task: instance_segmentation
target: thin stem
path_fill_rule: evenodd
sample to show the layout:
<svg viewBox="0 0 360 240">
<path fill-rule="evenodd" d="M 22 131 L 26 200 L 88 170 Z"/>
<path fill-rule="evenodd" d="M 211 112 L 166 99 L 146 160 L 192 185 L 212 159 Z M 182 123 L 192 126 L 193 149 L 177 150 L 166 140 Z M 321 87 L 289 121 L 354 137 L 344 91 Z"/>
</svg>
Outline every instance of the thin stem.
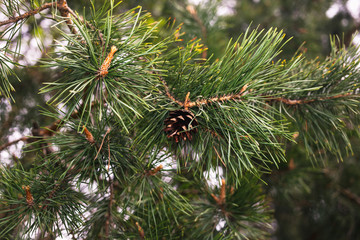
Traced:
<svg viewBox="0 0 360 240">
<path fill-rule="evenodd" d="M 111 158 L 110 155 L 111 157 L 110 152 L 110 146 L 109 135 L 108 137 L 108 172 L 110 169 L 110 160 Z"/>
<path fill-rule="evenodd" d="M 180 101 L 175 99 L 175 97 L 171 94 L 168 86 L 164 79 L 163 80 L 160 76 L 161 83 L 162 82 L 165 89 L 165 92 L 168 97 L 169 98 L 174 102 L 175 102 L 181 106 L 185 106 L 183 105 L 185 104 Z"/>
<path fill-rule="evenodd" d="M 246 94 L 246 90 L 248 86 L 249 85 L 244 85 L 238 94 L 231 94 L 220 97 L 213 97 L 208 99 L 204 99 L 198 100 L 194 102 L 189 102 L 187 106 L 190 108 L 196 106 L 206 105 L 211 103 L 218 102 L 223 102 L 233 100 L 240 100 L 240 98 Z"/>
<path fill-rule="evenodd" d="M 226 169 L 226 165 L 219 154 L 216 148 L 215 147 L 214 145 L 213 148 L 215 150 L 216 154 L 217 155 L 221 162 L 224 166 Z"/>
<path fill-rule="evenodd" d="M 340 192 L 346 197 L 354 202 L 358 205 L 360 206 L 360 197 L 349 190 L 347 189 L 340 189 Z"/>
<path fill-rule="evenodd" d="M 288 105 L 295 105 L 306 104 L 311 103 L 317 101 L 322 101 L 327 100 L 340 98 L 350 96 L 356 96 L 356 95 L 349 93 L 345 93 L 347 94 L 341 94 L 327 97 L 323 97 L 311 99 L 302 99 L 296 100 L 281 98 L 282 97 L 276 98 L 272 98 L 269 100 L 282 102 Z"/>
<path fill-rule="evenodd" d="M 94 159 L 94 160 L 98 157 L 98 153 L 99 154 L 101 150 L 106 136 L 111 130 L 111 128 L 108 128 L 103 138 L 100 146 Z"/>
</svg>

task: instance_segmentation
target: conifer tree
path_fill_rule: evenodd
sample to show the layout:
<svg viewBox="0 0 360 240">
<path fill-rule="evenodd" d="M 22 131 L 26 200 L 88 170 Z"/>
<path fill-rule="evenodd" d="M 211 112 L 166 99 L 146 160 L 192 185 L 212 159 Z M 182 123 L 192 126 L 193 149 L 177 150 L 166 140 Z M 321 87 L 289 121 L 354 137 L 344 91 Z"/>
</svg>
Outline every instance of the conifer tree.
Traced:
<svg viewBox="0 0 360 240">
<path fill-rule="evenodd" d="M 356 46 L 345 47 L 339 37 L 331 37 L 332 52 L 325 60 L 309 59 L 300 51 L 289 59 L 281 59 L 281 50 L 287 42 L 284 32 L 275 28 L 247 30 L 237 39 L 229 41 L 220 58 L 213 58 L 199 39 L 183 40 L 184 33 L 173 19 L 157 22 L 140 7 L 114 14 L 120 3 L 109 1 L 100 6 L 93 4 L 81 14 L 74 11 L 65 0 L 24 2 L 11 0 L 2 4 L 2 12 L 8 19 L 0 22 L 4 44 L 0 52 L 1 60 L 0 90 L 2 101 L 16 105 L 11 91 L 19 91 L 12 86 L 26 87 L 25 79 L 16 70 L 27 67 L 20 62 L 21 27 L 26 23 L 37 29 L 34 17 L 42 14 L 54 21 L 54 44 L 34 68 L 39 72 L 45 69 L 51 73 L 38 94 L 47 98 L 47 104 L 38 108 L 42 115 L 52 122 L 46 125 L 33 124 L 31 136 L 23 136 L 0 146 L 0 151 L 20 141 L 27 142 L 24 152 L 33 154 L 33 162 L 25 165 L 15 157 L 12 165 L 2 165 L 0 172 L 0 237 L 6 239 L 55 239 L 62 236 L 77 239 L 263 239 L 271 233 L 272 212 L 262 184 L 274 169 L 286 161 L 285 150 L 288 143 L 303 142 L 308 158 L 316 162 L 330 155 L 339 160 L 351 152 L 348 129 L 353 128 L 358 133 L 360 103 L 359 98 L 359 52 Z"/>
</svg>

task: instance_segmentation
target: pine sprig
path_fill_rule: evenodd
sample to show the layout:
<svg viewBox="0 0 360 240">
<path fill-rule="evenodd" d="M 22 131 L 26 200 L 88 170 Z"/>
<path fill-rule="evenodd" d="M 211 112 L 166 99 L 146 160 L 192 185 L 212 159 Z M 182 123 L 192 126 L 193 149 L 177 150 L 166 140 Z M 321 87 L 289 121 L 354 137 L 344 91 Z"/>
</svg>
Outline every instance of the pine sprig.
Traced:
<svg viewBox="0 0 360 240">
<path fill-rule="evenodd" d="M 0 221 L 1 236 L 8 234 L 18 225 L 17 233 L 22 233 L 23 235 L 30 234 L 40 229 L 49 233 L 57 234 L 61 235 L 61 229 L 60 225 L 62 225 L 68 230 L 79 228 L 81 221 L 80 215 L 84 209 L 83 206 L 85 199 L 84 195 L 72 189 L 71 182 L 66 178 L 61 177 L 59 173 L 52 168 L 43 168 L 43 166 L 33 170 L 43 173 L 27 172 L 21 167 L 15 167 L 8 169 L 2 169 L 1 172 L 2 181 L 0 186 L 2 198 L 2 201 L 0 213 L 5 215 Z"/>
<path fill-rule="evenodd" d="M 18 165 L 0 169 L 0 238 L 28 237 L 35 233 L 38 238 L 62 236 L 62 229 L 76 238 L 102 239 L 265 239 L 270 228 L 270 212 L 262 188 L 263 174 L 285 161 L 285 140 L 292 141 L 290 129 L 300 132 L 300 138 L 310 154 L 325 150 L 341 156 L 342 143 L 349 144 L 345 123 L 355 127 L 359 123 L 358 52 L 356 48 L 337 48 L 334 39 L 332 55 L 322 62 L 308 61 L 299 54 L 288 61 L 279 59 L 285 35 L 276 29 L 247 31 L 238 39 L 229 43 L 222 57 L 205 59 L 207 48 L 194 38 L 184 44 L 181 26 L 167 34 L 164 23 L 156 22 L 139 7 L 113 16 L 117 3 L 108 0 L 98 11 L 93 4 L 90 14 L 81 16 L 69 8 L 65 0 L 59 0 L 45 5 L 32 1 L 27 13 L 22 12 L 19 1 L 6 5 L 10 22 L 0 23 L 9 25 L 10 40 L 15 37 L 20 25 L 29 17 L 49 8 L 61 14 L 53 18 L 65 22 L 70 31 L 57 29 L 61 36 L 49 58 L 42 61 L 44 67 L 55 74 L 41 90 L 40 94 L 51 94 L 48 109 L 43 114 L 56 120 L 43 129 L 31 129 L 38 141 L 30 137 L 24 137 L 0 146 L 4 148 L 25 139 L 38 155 L 34 164 L 25 169 Z M 5 80 L 0 82 L 0 94 L 10 96 L 11 87 L 8 76 L 13 73 L 6 58 L 5 65 L 0 65 Z M 223 180 L 213 188 L 209 187 L 210 173 L 215 171 Z M 188 7 L 188 12 L 198 24 L 204 27 L 195 9 Z M 341 191 L 343 195 L 356 200 L 349 192 Z"/>
<path fill-rule="evenodd" d="M 299 139 L 304 145 L 311 159 L 325 159 L 328 153 L 334 154 L 338 160 L 342 160 L 343 155 L 351 152 L 351 147 L 347 132 L 348 126 L 352 126 L 356 131 L 359 120 L 359 105 L 360 107 L 358 88 L 359 90 L 359 69 L 358 71 L 359 60 L 358 47 L 352 46 L 345 48 L 339 39 L 331 38 L 332 52 L 328 58 L 321 62 L 317 60 L 310 61 L 305 61 L 300 65 L 294 69 L 296 78 L 302 80 L 289 81 L 289 85 L 296 89 L 303 89 L 297 93 L 281 93 L 281 97 L 274 98 L 271 103 L 275 105 L 293 121 L 295 129 L 299 132 Z M 275 93 L 278 97 L 280 92 Z"/>
<path fill-rule="evenodd" d="M 55 55 L 51 62 L 45 63 L 44 67 L 56 67 L 63 70 L 63 77 L 55 82 L 47 82 L 41 93 L 53 91 L 57 91 L 49 102 L 53 104 L 66 104 L 70 110 L 67 114 L 67 118 L 76 109 L 82 108 L 80 123 L 86 124 L 90 118 L 91 105 L 95 100 L 102 109 L 105 104 L 119 119 L 124 128 L 128 129 L 126 121 L 132 121 L 134 115 L 140 117 L 139 107 L 152 108 L 150 102 L 145 99 L 146 95 L 152 94 L 158 84 L 158 80 L 152 73 L 159 54 L 166 46 L 166 40 L 153 43 L 153 39 L 156 39 L 157 24 L 149 22 L 149 15 L 141 15 L 141 8 L 137 13 L 130 11 L 115 18 L 110 15 L 103 21 L 107 22 L 102 30 L 105 34 L 105 47 L 110 45 L 118 50 L 108 60 L 104 59 L 111 49 L 105 49 L 105 54 L 102 47 L 97 45 L 98 39 L 97 33 L 87 28 L 85 24 L 73 20 L 82 37 L 63 35 L 70 44 L 62 46 L 63 50 Z M 107 74 L 102 70 L 106 67 Z"/>
<path fill-rule="evenodd" d="M 57 147 L 59 150 L 52 153 L 49 158 L 53 162 L 58 164 L 64 168 L 65 172 L 71 174 L 72 177 L 76 178 L 77 186 L 84 182 L 95 183 L 102 188 L 107 187 L 103 181 L 109 173 L 110 168 L 118 181 L 122 182 L 127 181 L 130 176 L 140 168 L 139 162 L 128 147 L 129 144 L 127 138 L 119 134 L 119 129 L 108 130 L 106 122 L 99 122 L 94 126 L 89 125 L 85 128 L 83 133 L 76 131 L 78 121 L 72 123 L 68 123 L 68 130 L 45 140 L 46 143 Z"/>
<path fill-rule="evenodd" d="M 135 126 L 140 129 L 137 139 L 141 142 L 142 138 L 146 143 L 136 142 L 137 145 L 144 146 L 149 150 L 155 147 L 164 148 L 178 156 L 180 152 L 185 151 L 187 165 L 200 171 L 208 171 L 221 165 L 238 180 L 246 170 L 258 175 L 258 171 L 269 170 L 269 165 L 285 161 L 283 147 L 281 143 L 282 139 L 290 139 L 290 134 L 286 127 L 286 122 L 280 113 L 265 103 L 266 93 L 269 89 L 285 89 L 289 91 L 295 91 L 285 85 L 290 81 L 290 70 L 296 67 L 302 58 L 295 58 L 288 67 L 280 61 L 272 63 L 279 53 L 284 33 L 271 29 L 267 33 L 247 32 L 242 39 L 229 46 L 223 58 L 214 62 L 196 63 L 195 57 L 201 52 L 200 47 L 196 42 L 191 42 L 183 49 L 172 50 L 169 54 L 169 62 L 175 64 L 170 66 L 167 74 L 161 78 L 164 86 L 164 95 L 159 98 L 159 105 L 165 106 L 166 97 L 172 106 L 148 114 Z M 197 134 L 194 130 L 193 140 L 188 142 L 176 144 L 171 143 L 172 139 L 165 140 L 164 136 L 160 132 L 161 123 L 171 112 L 176 107 L 191 111 L 197 123 Z M 172 62 L 172 57 L 180 62 Z M 190 124 L 183 129 L 191 129 Z M 179 162 L 178 167 L 183 165 Z"/>
<path fill-rule="evenodd" d="M 194 238 L 201 236 L 205 238 L 224 239 L 262 239 L 266 237 L 270 228 L 270 211 L 266 203 L 260 186 L 255 178 L 251 177 L 242 181 L 241 186 L 237 188 L 228 184 L 223 180 L 220 189 L 214 193 L 208 191 L 207 198 L 202 198 L 194 203 L 195 213 L 192 217 L 196 218 L 191 222 L 195 225 L 194 232 L 188 233 L 187 237 Z"/>
<path fill-rule="evenodd" d="M 11 65 L 16 65 L 16 63 L 10 60 L 10 58 L 6 55 L 6 51 L 7 50 L 4 49 L 0 50 L 0 96 L 4 96 L 13 100 L 14 102 L 14 100 L 11 96 L 11 91 L 15 90 L 11 84 L 10 79 L 10 77 L 14 77 L 16 80 L 20 81 L 20 80 L 12 68 Z"/>
</svg>

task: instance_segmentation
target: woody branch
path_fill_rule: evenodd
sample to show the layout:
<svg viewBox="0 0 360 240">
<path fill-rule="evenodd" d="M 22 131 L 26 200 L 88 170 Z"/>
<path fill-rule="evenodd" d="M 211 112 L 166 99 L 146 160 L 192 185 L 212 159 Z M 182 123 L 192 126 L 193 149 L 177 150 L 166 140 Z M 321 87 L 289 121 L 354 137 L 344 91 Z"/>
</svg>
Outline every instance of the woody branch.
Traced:
<svg viewBox="0 0 360 240">
<path fill-rule="evenodd" d="M 242 97 L 247 94 L 247 89 L 248 85 L 243 86 L 239 93 L 235 94 L 230 94 L 221 96 L 213 97 L 206 99 L 200 99 L 193 102 L 189 100 L 189 92 L 186 96 L 184 102 L 177 100 L 171 93 L 165 81 L 162 78 L 161 80 L 163 83 L 165 90 L 166 95 L 174 102 L 176 102 L 178 105 L 187 109 L 192 107 L 206 105 L 217 102 L 224 102 L 234 100 L 241 100 Z M 341 98 L 350 97 L 359 97 L 359 94 L 355 94 L 348 92 L 350 93 L 341 94 L 325 97 L 321 97 L 309 99 L 291 99 L 279 97 L 275 97 L 269 96 L 267 97 L 268 101 L 272 101 L 281 102 L 288 105 L 296 105 L 307 104 L 319 101 L 323 101 Z"/>
<path fill-rule="evenodd" d="M 57 2 L 52 2 L 54 3 L 47 3 L 41 6 L 40 7 L 33 10 L 31 10 L 21 15 L 14 17 L 9 18 L 8 20 L 2 21 L 0 22 L 0 26 L 2 26 L 13 23 L 17 22 L 21 20 L 29 18 L 29 17 L 34 15 L 46 9 L 52 8 L 52 7 L 57 5 Z"/>
<path fill-rule="evenodd" d="M 358 96 L 356 95 L 351 93 L 348 93 L 344 94 L 340 94 L 332 96 L 326 97 L 322 97 L 310 99 L 300 99 L 296 100 L 283 98 L 279 97 L 280 98 L 270 98 L 270 100 L 284 103 L 288 105 L 295 105 L 306 104 L 311 103 L 317 101 L 321 101 L 334 99 L 346 97 L 351 96 Z"/>
<path fill-rule="evenodd" d="M 77 34 L 77 30 L 74 28 L 73 23 L 71 19 L 70 14 L 74 16 L 76 16 L 71 8 L 67 5 L 67 1 L 65 0 L 58 0 L 58 1 L 50 3 L 46 3 L 41 6 L 40 7 L 33 10 L 28 11 L 21 15 L 15 17 L 15 16 L 11 17 L 8 19 L 4 21 L 0 21 L 0 27 L 6 25 L 20 21 L 28 18 L 43 11 L 44 10 L 49 9 L 55 7 L 59 9 L 60 13 L 63 18 L 66 18 L 66 23 L 70 30 L 73 34 Z"/>
</svg>

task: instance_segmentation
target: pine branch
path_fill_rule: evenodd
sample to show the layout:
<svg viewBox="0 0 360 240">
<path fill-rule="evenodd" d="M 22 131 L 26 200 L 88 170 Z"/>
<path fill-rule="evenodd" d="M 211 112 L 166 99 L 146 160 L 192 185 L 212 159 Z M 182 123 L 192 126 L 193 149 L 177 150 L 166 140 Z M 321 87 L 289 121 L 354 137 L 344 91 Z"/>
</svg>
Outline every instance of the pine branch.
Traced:
<svg viewBox="0 0 360 240">
<path fill-rule="evenodd" d="M 171 93 L 165 81 L 161 78 L 160 78 L 164 86 L 166 95 L 174 102 L 175 102 L 186 110 L 193 107 L 197 106 L 198 107 L 202 105 L 206 105 L 217 102 L 224 102 L 234 100 L 238 100 L 247 93 L 246 90 L 248 86 L 249 85 L 244 85 L 240 91 L 239 93 L 235 94 L 223 95 L 225 96 L 219 97 L 213 97 L 206 99 L 201 99 L 194 102 L 190 101 L 189 96 L 190 96 L 190 92 L 188 92 L 185 98 L 184 102 L 177 100 L 176 99 Z"/>
<path fill-rule="evenodd" d="M 360 95 L 357 94 L 348 93 L 344 94 L 340 94 L 332 96 L 327 97 L 323 97 L 311 99 L 301 99 L 297 100 L 282 98 L 281 97 L 277 98 L 272 98 L 269 100 L 273 101 L 277 101 L 282 102 L 288 105 L 293 105 L 306 104 L 311 103 L 317 101 L 322 101 L 334 99 L 340 98 L 344 98 L 350 96 L 350 97 L 355 96 L 360 96 Z"/>
<path fill-rule="evenodd" d="M 10 19 L 3 21 L 0 22 L 0 26 L 6 25 L 11 23 L 15 23 L 21 20 L 29 18 L 29 17 L 34 15 L 46 9 L 51 8 L 55 6 L 57 6 L 58 3 L 56 2 L 52 2 L 54 3 L 47 3 L 43 5 L 38 8 L 25 13 L 16 17 L 11 17 Z"/>
<path fill-rule="evenodd" d="M 184 103 L 180 101 L 175 99 L 175 98 L 171 93 L 167 84 L 165 80 L 159 76 L 160 79 L 163 84 L 164 88 L 165 88 L 165 92 L 168 97 L 169 98 L 174 102 L 180 105 L 180 106 L 184 106 Z"/>
<path fill-rule="evenodd" d="M 238 94 L 233 94 L 225 95 L 221 97 L 213 97 L 208 99 L 204 99 L 198 100 L 194 102 L 190 102 L 188 103 L 188 107 L 192 108 L 190 107 L 205 105 L 210 104 L 216 102 L 222 102 L 234 100 L 240 100 L 242 96 L 243 96 L 246 94 L 246 90 L 248 86 L 249 85 L 244 85 Z"/>
<path fill-rule="evenodd" d="M 1 151 L 10 146 L 19 142 L 20 141 L 26 141 L 30 138 L 25 136 L 23 137 L 22 137 L 13 141 L 6 143 L 0 146 L 0 151 Z"/>
<path fill-rule="evenodd" d="M 57 7 L 59 10 L 62 17 L 66 18 L 66 23 L 71 32 L 72 33 L 76 35 L 78 32 L 75 28 L 72 20 L 71 19 L 70 12 L 74 17 L 75 15 L 71 8 L 68 7 L 67 2 L 66 0 L 58 0 L 57 3 Z"/>
<path fill-rule="evenodd" d="M 67 5 L 67 1 L 65 0 L 58 0 L 57 2 L 47 3 L 44 4 L 38 8 L 33 10 L 31 10 L 23 14 L 16 17 L 13 17 L 7 20 L 3 21 L 0 22 L 0 26 L 6 25 L 11 23 L 15 23 L 21 20 L 23 20 L 29 18 L 29 17 L 39 13 L 44 10 L 47 9 L 54 7 L 58 8 L 62 17 L 66 18 L 66 23 L 68 27 L 73 34 L 77 34 L 77 30 L 74 27 L 71 18 L 70 14 L 74 16 L 76 16 L 71 8 Z"/>
</svg>

